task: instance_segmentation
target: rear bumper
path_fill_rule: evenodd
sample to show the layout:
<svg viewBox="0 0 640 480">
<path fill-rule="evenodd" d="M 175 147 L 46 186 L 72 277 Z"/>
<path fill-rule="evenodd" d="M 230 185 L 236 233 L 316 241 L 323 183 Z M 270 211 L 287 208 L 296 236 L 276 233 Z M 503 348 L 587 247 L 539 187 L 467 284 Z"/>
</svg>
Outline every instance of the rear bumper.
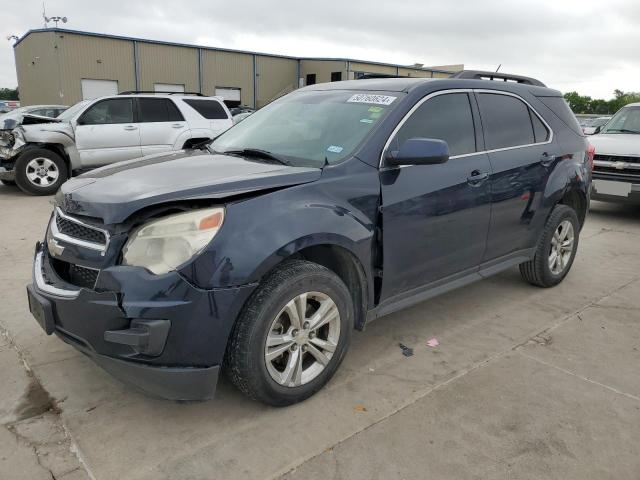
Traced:
<svg viewBox="0 0 640 480">
<path fill-rule="evenodd" d="M 101 271 L 95 289 L 79 288 L 65 282 L 57 276 L 45 247 L 39 247 L 36 252 L 32 284 L 27 286 L 30 306 L 32 312 L 47 334 L 54 334 L 86 355 L 119 380 L 141 389 L 154 396 L 172 400 L 205 400 L 213 397 L 229 333 L 244 302 L 253 290 L 254 286 L 208 290 L 197 289 L 175 272 L 160 277 L 135 267 L 111 267 Z M 106 290 L 99 285 L 111 287 Z"/>
</svg>

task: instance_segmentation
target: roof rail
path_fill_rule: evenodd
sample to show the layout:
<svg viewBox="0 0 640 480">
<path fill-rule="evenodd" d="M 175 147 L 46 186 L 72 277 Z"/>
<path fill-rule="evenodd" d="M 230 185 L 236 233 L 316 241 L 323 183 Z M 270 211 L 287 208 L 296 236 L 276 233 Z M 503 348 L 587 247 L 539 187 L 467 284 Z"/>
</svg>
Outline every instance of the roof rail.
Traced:
<svg viewBox="0 0 640 480">
<path fill-rule="evenodd" d="M 357 80 L 374 79 L 395 78 L 409 78 L 398 75 L 391 74 L 373 73 L 365 73 L 355 79 Z"/>
<path fill-rule="evenodd" d="M 146 94 L 159 94 L 180 95 L 206 96 L 199 92 L 186 92 L 164 91 L 151 91 L 136 90 L 132 91 L 128 91 L 120 92 L 118 95 Z"/>
<path fill-rule="evenodd" d="M 463 70 L 452 75 L 451 78 L 485 80 L 509 82 L 517 83 L 536 86 L 546 87 L 546 85 L 539 80 L 529 77 L 505 73 L 471 70 Z"/>
</svg>

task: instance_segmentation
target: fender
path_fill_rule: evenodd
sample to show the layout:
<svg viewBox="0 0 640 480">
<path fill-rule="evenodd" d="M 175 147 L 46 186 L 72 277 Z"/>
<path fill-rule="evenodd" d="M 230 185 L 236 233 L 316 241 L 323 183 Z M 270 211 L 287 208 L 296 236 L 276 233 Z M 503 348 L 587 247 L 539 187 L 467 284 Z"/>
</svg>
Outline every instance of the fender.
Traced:
<svg viewBox="0 0 640 480">
<path fill-rule="evenodd" d="M 378 170 L 355 159 L 334 167 L 342 173 L 325 168 L 321 179 L 315 182 L 289 187 L 228 204 L 223 225 L 218 235 L 201 255 L 209 259 L 192 262 L 179 272 L 200 288 L 214 288 L 233 287 L 257 282 L 279 263 L 305 248 L 320 245 L 337 245 L 352 253 L 363 268 L 370 291 L 365 293 L 366 298 L 373 299 L 372 255 L 379 198 Z M 351 200 L 343 200 L 345 191 L 353 192 Z"/>
</svg>

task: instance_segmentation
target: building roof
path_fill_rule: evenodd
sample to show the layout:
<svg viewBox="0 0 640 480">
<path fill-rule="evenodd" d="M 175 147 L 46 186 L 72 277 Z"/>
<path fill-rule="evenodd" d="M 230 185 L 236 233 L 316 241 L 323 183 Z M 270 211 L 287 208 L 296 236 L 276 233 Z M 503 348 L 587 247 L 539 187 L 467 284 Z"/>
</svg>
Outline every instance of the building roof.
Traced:
<svg viewBox="0 0 640 480">
<path fill-rule="evenodd" d="M 336 61 L 360 63 L 397 68 L 406 68 L 418 71 L 422 71 L 451 74 L 456 72 L 449 70 L 445 70 L 434 68 L 424 67 L 418 68 L 414 66 L 347 58 L 307 57 L 299 57 L 269 53 L 214 47 L 202 45 L 181 43 L 116 35 L 91 32 L 59 28 L 43 28 L 41 29 L 31 29 L 18 39 L 13 46 L 15 48 L 30 35 L 34 33 L 40 33 L 51 32 L 73 34 L 111 39 L 124 40 L 145 43 L 191 48 L 195 48 L 205 50 L 247 54 L 253 55 L 301 60 Z"/>
</svg>

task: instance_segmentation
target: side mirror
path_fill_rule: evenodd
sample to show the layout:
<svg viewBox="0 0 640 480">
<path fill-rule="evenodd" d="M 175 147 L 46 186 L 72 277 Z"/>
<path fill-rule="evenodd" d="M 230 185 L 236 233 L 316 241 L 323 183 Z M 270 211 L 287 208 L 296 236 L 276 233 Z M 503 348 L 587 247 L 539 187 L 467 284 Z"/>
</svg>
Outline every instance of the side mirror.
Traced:
<svg viewBox="0 0 640 480">
<path fill-rule="evenodd" d="M 412 138 L 407 140 L 400 146 L 400 150 L 396 152 L 389 152 L 386 159 L 386 163 L 393 166 L 410 165 L 418 165 L 439 164 L 447 162 L 450 156 L 448 144 L 443 140 L 424 138 Z"/>
<path fill-rule="evenodd" d="M 593 134 L 598 134 L 602 130 L 603 126 L 598 126 L 598 128 L 597 126 L 593 132 Z"/>
</svg>

